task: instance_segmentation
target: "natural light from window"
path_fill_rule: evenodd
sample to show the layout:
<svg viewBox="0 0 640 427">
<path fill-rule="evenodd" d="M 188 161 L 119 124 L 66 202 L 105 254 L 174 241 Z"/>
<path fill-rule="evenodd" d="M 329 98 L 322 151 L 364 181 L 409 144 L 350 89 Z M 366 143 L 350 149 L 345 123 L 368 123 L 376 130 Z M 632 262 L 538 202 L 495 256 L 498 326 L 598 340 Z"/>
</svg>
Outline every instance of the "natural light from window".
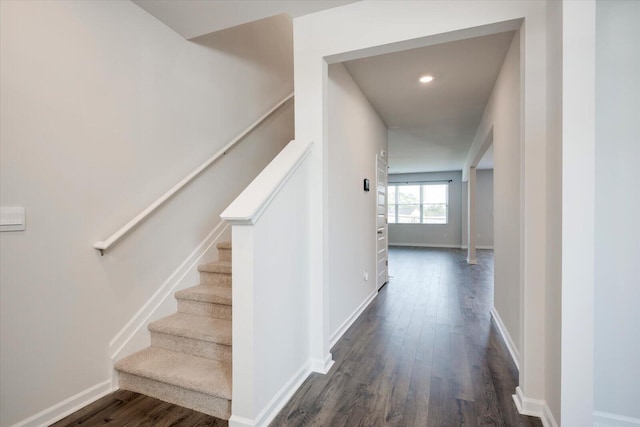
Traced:
<svg viewBox="0 0 640 427">
<path fill-rule="evenodd" d="M 448 184 L 397 184 L 389 183 L 388 190 L 388 222 L 400 224 L 447 224 L 448 220 Z"/>
</svg>

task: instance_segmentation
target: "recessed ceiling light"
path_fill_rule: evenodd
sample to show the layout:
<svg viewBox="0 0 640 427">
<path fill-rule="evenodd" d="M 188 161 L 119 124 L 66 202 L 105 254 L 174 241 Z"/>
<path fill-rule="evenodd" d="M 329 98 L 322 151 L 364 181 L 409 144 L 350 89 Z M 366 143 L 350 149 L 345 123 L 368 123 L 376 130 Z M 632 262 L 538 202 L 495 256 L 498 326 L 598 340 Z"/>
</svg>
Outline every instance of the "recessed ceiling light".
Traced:
<svg viewBox="0 0 640 427">
<path fill-rule="evenodd" d="M 422 83 L 427 83 L 432 81 L 433 80 L 433 76 L 427 75 L 420 77 L 419 81 Z"/>
</svg>

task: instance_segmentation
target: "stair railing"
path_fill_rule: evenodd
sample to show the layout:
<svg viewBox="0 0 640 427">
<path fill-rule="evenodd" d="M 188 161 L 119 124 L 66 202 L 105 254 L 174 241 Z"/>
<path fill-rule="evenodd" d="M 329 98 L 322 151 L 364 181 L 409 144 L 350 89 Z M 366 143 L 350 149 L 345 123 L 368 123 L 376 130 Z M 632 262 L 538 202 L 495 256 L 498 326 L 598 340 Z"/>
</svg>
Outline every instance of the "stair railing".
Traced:
<svg viewBox="0 0 640 427">
<path fill-rule="evenodd" d="M 175 194 L 183 188 L 202 172 L 224 155 L 247 135 L 270 116 L 284 104 L 294 97 L 294 93 L 291 93 L 262 116 L 193 171 L 170 189 L 131 220 L 105 240 L 96 242 L 93 247 L 99 251 L 101 255 L 139 224 L 143 221 Z"/>
</svg>

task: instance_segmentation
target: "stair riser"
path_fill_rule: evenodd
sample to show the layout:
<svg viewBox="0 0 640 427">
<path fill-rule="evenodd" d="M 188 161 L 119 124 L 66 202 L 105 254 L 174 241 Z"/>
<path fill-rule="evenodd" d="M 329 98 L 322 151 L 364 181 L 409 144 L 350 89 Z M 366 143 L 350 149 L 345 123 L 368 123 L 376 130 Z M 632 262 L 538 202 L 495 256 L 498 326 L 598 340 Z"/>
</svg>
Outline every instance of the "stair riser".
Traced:
<svg viewBox="0 0 640 427">
<path fill-rule="evenodd" d="M 210 285 L 224 287 L 232 287 L 232 279 L 231 274 L 218 273 L 206 272 L 200 272 L 200 283 L 206 285 Z"/>
<path fill-rule="evenodd" d="M 230 249 L 218 249 L 218 260 L 221 261 L 232 261 L 232 250 Z"/>
<path fill-rule="evenodd" d="M 121 389 L 128 390 L 156 398 L 171 403 L 191 409 L 202 412 L 209 415 L 223 419 L 229 419 L 231 412 L 231 404 L 230 400 L 216 397 L 203 393 L 190 390 L 142 377 L 121 372 L 119 374 L 119 386 Z"/>
<path fill-rule="evenodd" d="M 151 346 L 158 347 L 173 351 L 200 357 L 227 362 L 231 362 L 232 358 L 231 346 L 174 335 L 151 331 Z"/>
<path fill-rule="evenodd" d="M 178 312 L 211 317 L 224 320 L 232 320 L 232 310 L 231 306 L 197 301 L 178 299 Z"/>
</svg>

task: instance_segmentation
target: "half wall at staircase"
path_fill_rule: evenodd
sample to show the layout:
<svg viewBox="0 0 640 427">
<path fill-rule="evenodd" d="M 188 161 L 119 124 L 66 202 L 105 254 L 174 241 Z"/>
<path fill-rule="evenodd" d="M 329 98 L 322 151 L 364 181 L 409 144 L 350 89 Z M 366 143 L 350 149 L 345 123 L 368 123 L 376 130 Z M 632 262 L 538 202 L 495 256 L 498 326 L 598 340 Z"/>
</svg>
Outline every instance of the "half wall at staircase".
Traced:
<svg viewBox="0 0 640 427">
<path fill-rule="evenodd" d="M 1 206 L 25 206 L 28 220 L 25 232 L 1 233 L 0 360 L 0 426 L 45 424 L 111 389 L 112 367 L 107 349 L 112 339 L 220 222 L 219 214 L 293 137 L 293 104 L 286 104 L 228 154 L 192 182 L 102 257 L 91 245 L 114 232 L 293 90 L 291 19 L 275 17 L 187 41 L 131 2 L 1 1 L 0 5 L 1 75 Z"/>
</svg>

